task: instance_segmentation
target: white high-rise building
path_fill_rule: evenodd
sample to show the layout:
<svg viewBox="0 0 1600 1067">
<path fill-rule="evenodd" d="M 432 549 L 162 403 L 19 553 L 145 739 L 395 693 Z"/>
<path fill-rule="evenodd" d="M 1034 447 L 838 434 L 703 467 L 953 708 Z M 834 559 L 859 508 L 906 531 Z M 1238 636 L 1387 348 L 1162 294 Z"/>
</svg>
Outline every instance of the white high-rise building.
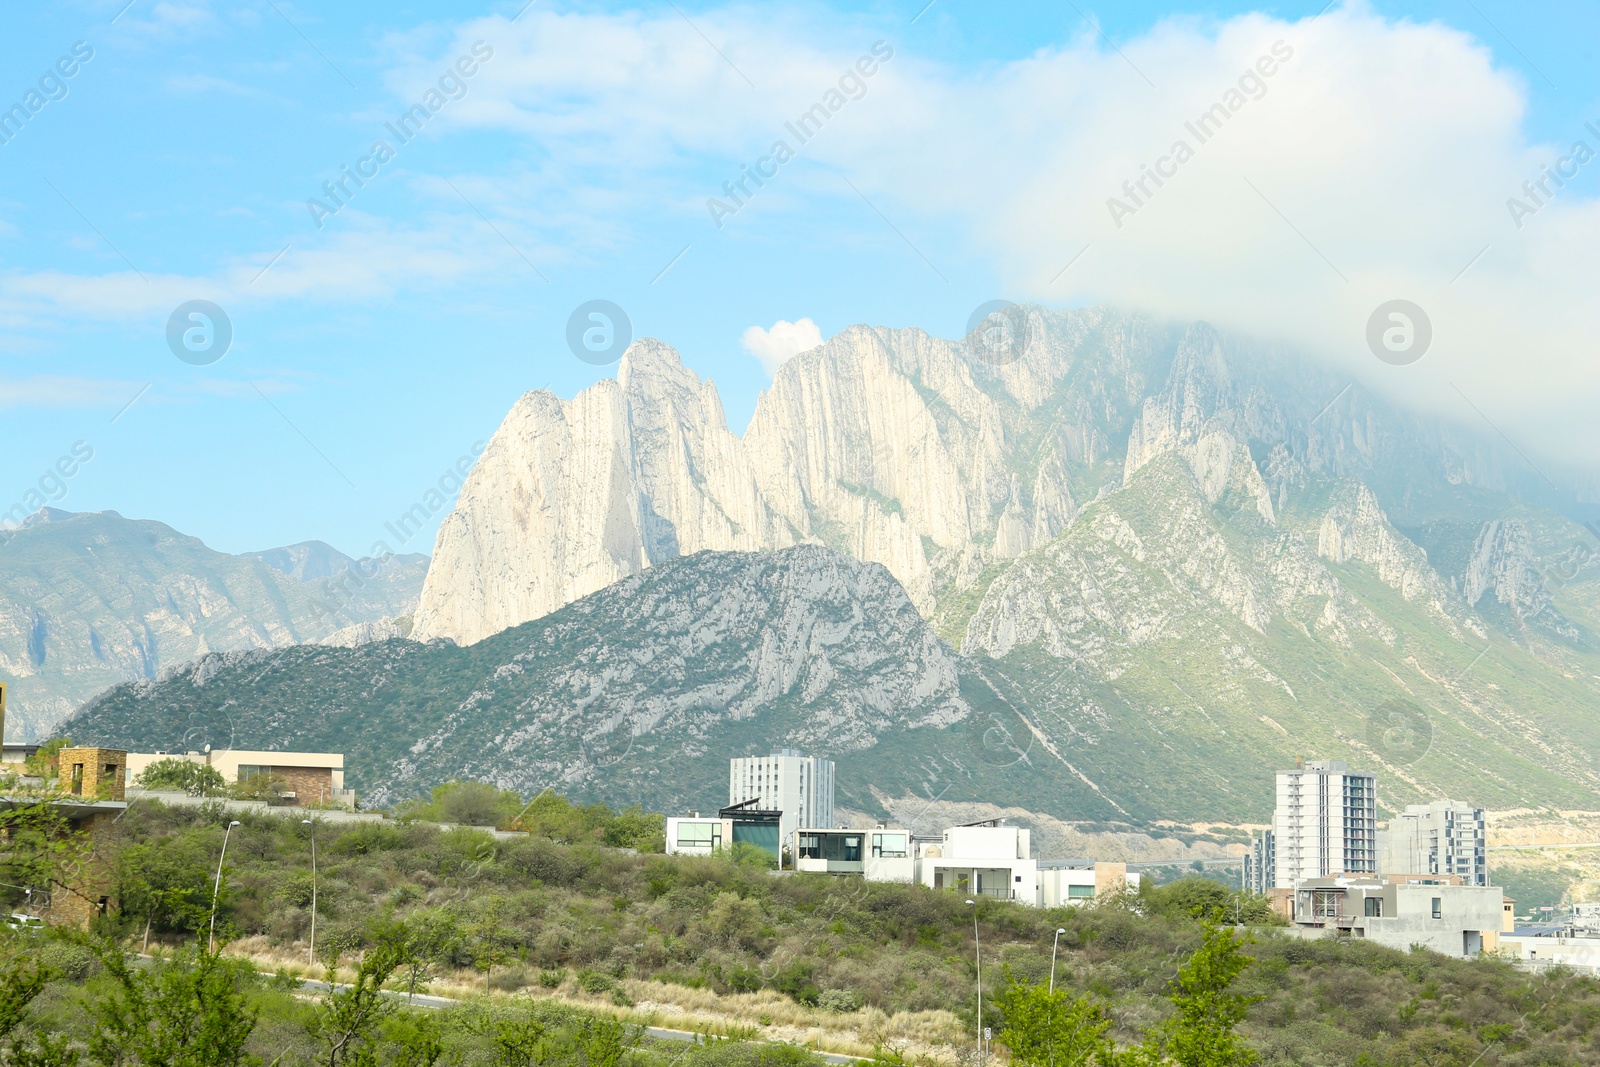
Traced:
<svg viewBox="0 0 1600 1067">
<path fill-rule="evenodd" d="M 1346 764 L 1332 761 L 1314 761 L 1276 775 L 1276 806 L 1273 829 L 1276 858 L 1275 887 L 1294 889 L 1304 880 L 1339 874 L 1377 874 L 1375 775 L 1350 770 Z"/>
<path fill-rule="evenodd" d="M 729 805 L 758 800 L 760 809 L 781 811 L 780 840 L 785 848 L 789 846 L 794 832 L 800 828 L 829 828 L 833 827 L 834 783 L 834 763 L 819 757 L 808 757 L 793 749 L 784 749 L 767 756 L 756 756 L 730 759 Z"/>
<path fill-rule="evenodd" d="M 1486 825 L 1484 809 L 1440 799 L 1429 804 L 1411 805 L 1390 821 L 1388 831 L 1380 836 L 1381 872 L 1388 874 L 1433 875 L 1457 875 L 1468 886 L 1489 886 L 1486 856 Z"/>
</svg>

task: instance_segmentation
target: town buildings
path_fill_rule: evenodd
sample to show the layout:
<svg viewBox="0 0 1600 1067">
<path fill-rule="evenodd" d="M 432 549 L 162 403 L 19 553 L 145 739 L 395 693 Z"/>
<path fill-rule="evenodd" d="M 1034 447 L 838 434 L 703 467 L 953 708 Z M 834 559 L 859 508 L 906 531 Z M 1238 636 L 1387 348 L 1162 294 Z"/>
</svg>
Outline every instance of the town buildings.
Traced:
<svg viewBox="0 0 1600 1067">
<path fill-rule="evenodd" d="M 730 759 L 728 804 L 736 805 L 754 801 L 757 808 L 783 812 L 778 839 L 787 844 L 799 827 L 832 827 L 834 823 L 834 763 L 819 757 L 808 757 L 793 749 L 782 749 L 770 755 Z"/>
<path fill-rule="evenodd" d="M 1511 914 L 1503 893 L 1498 888 L 1464 885 L 1452 875 L 1430 880 L 1397 875 L 1384 878 L 1335 876 L 1301 880 L 1295 891 L 1292 923 L 1303 931 L 1321 931 L 1330 936 L 1366 939 L 1403 951 L 1419 945 L 1448 956 L 1465 957 L 1498 950 L 1502 935 L 1512 933 Z"/>
<path fill-rule="evenodd" d="M 1449 800 L 1439 800 L 1428 804 L 1410 805 L 1390 820 L 1387 830 L 1379 833 L 1380 870 L 1386 873 L 1414 875 L 1451 875 L 1459 877 L 1466 885 L 1489 886 L 1485 810 Z"/>
<path fill-rule="evenodd" d="M 1275 834 L 1269 829 L 1252 838 L 1243 862 L 1243 887 L 1245 891 L 1265 895 L 1276 886 L 1276 857 Z"/>
<path fill-rule="evenodd" d="M 284 783 L 278 795 L 280 801 L 292 806 L 341 807 L 355 808 L 355 791 L 344 788 L 344 754 L 247 750 L 229 750 L 178 753 L 162 752 L 128 754 L 127 779 L 129 785 L 153 763 L 167 759 L 179 759 L 212 767 L 229 784 L 242 783 L 259 776 L 270 776 Z"/>
<path fill-rule="evenodd" d="M 1275 859 L 1275 886 L 1280 889 L 1294 889 L 1307 880 L 1341 874 L 1358 875 L 1378 873 L 1376 786 L 1374 774 L 1350 770 L 1346 764 L 1333 761 L 1313 761 L 1276 775 L 1276 806 L 1273 824 Z"/>
</svg>

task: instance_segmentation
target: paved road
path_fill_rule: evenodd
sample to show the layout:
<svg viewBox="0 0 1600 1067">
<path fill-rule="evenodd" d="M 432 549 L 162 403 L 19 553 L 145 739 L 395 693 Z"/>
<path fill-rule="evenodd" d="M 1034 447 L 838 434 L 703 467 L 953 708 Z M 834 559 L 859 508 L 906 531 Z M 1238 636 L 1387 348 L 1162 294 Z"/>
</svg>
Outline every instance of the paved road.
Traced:
<svg viewBox="0 0 1600 1067">
<path fill-rule="evenodd" d="M 698 1043 L 702 1037 L 700 1033 L 659 1027 L 645 1027 L 646 1036 L 657 1039 Z M 431 1009 L 441 1009 L 463 1003 L 457 999 L 425 994 L 416 994 L 407 1001 L 414 1006 Z M 869 1058 L 819 1051 L 811 1046 L 801 1046 L 823 1058 L 826 1062 L 836 1065 L 851 1065 L 864 1062 Z M 302 987 L 324 993 L 330 988 L 327 982 L 313 979 L 302 979 Z M 396 999 L 407 1000 L 407 994 L 386 990 L 384 994 Z M 339 982 L 337 989 L 348 989 L 348 985 Z"/>
</svg>

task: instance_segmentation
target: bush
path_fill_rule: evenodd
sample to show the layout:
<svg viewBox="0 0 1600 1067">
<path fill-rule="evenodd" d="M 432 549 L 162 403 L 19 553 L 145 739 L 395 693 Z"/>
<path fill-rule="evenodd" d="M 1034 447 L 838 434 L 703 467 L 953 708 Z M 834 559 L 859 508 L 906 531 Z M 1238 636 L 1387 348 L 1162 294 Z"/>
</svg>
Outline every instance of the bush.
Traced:
<svg viewBox="0 0 1600 1067">
<path fill-rule="evenodd" d="M 598 970 L 591 968 L 582 968 L 578 974 L 578 987 L 587 993 L 598 994 L 611 991 L 615 986 L 614 980 L 608 975 Z"/>
<path fill-rule="evenodd" d="M 544 988 L 556 989 L 563 983 L 566 977 L 566 971 L 562 969 L 546 969 L 540 971 L 538 977 L 538 984 Z"/>
<path fill-rule="evenodd" d="M 829 989 L 821 992 L 817 998 L 817 1005 L 820 1009 L 831 1012 L 842 1013 L 854 1012 L 862 1006 L 859 996 L 851 990 L 839 989 Z"/>
<path fill-rule="evenodd" d="M 38 954 L 39 963 L 45 970 L 73 982 L 82 982 L 99 969 L 93 953 L 83 946 L 66 941 L 50 940 L 40 947 Z"/>
</svg>

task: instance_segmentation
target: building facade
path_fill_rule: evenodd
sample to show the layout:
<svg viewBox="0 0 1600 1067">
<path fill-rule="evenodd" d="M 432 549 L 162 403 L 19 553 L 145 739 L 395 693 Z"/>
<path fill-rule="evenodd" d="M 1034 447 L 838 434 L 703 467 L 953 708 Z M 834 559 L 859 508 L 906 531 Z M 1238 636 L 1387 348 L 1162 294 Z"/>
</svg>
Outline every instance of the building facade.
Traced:
<svg viewBox="0 0 1600 1067">
<path fill-rule="evenodd" d="M 1385 873 L 1400 875 L 1447 875 L 1459 877 L 1465 885 L 1488 886 L 1486 821 L 1484 809 L 1440 799 L 1429 804 L 1409 806 L 1390 821 L 1388 830 L 1380 835 L 1380 869 Z"/>
<path fill-rule="evenodd" d="M 1276 860 L 1275 835 L 1273 831 L 1267 830 L 1252 838 L 1249 848 L 1244 858 L 1243 875 L 1243 887 L 1246 892 L 1265 895 L 1276 886 Z"/>
<path fill-rule="evenodd" d="M 256 776 L 267 775 L 279 779 L 283 784 L 280 800 L 294 806 L 328 806 L 355 807 L 354 790 L 344 788 L 344 754 L 247 750 L 228 749 L 205 752 L 169 753 L 129 753 L 127 765 L 127 780 L 130 785 L 150 764 L 167 759 L 180 759 L 212 767 L 229 784 L 243 783 Z"/>
<path fill-rule="evenodd" d="M 1376 789 L 1374 774 L 1350 770 L 1346 764 L 1333 761 L 1313 761 L 1276 775 L 1276 806 L 1273 825 L 1276 888 L 1293 890 L 1306 880 L 1337 875 L 1374 875 L 1378 871 Z"/>
<path fill-rule="evenodd" d="M 1293 923 L 1304 932 L 1320 931 L 1328 936 L 1362 938 L 1405 951 L 1417 944 L 1447 956 L 1468 957 L 1498 950 L 1502 934 L 1508 932 L 1509 919 L 1501 889 L 1457 884 L 1444 881 L 1410 880 L 1333 877 L 1303 880 L 1295 892 Z"/>
<path fill-rule="evenodd" d="M 782 812 L 780 840 L 786 844 L 792 842 L 794 833 L 802 827 L 834 827 L 834 763 L 819 757 L 808 757 L 794 749 L 784 749 L 770 755 L 730 759 L 729 806 L 756 800 L 755 807 Z"/>
</svg>

